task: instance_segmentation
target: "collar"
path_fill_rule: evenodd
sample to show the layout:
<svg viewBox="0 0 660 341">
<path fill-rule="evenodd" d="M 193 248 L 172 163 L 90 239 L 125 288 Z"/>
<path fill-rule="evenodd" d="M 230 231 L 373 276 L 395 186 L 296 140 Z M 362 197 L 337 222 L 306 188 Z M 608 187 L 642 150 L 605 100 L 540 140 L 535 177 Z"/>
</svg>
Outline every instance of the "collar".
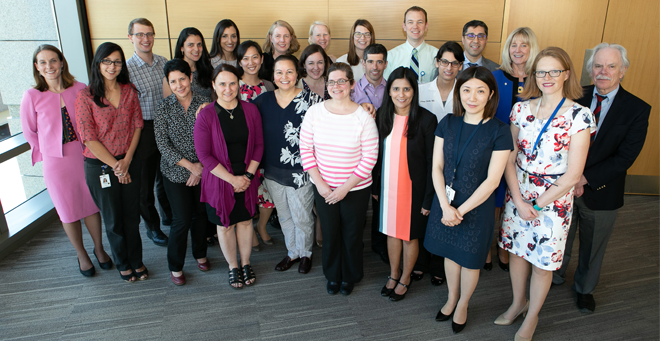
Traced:
<svg viewBox="0 0 660 341">
<path fill-rule="evenodd" d="M 437 77 L 431 82 L 429 89 L 432 91 L 438 92 L 439 94 L 439 89 L 437 83 L 438 77 Z M 454 84 L 451 91 L 450 90 L 450 95 L 455 90 L 456 82 L 457 82 L 457 78 L 454 79 Z"/>
<path fill-rule="evenodd" d="M 478 59 L 476 63 L 474 63 L 472 64 L 477 64 L 479 66 L 483 66 L 483 55 L 481 55 L 479 59 Z M 471 63 L 467 56 L 465 52 L 464 53 L 465 62 L 464 60 L 464 66 L 467 66 L 469 62 L 470 63 Z"/>
<path fill-rule="evenodd" d="M 620 88 L 620 83 L 614 90 L 610 92 L 605 95 L 601 95 L 607 97 L 609 103 L 611 103 L 618 92 Z M 597 93 L 598 94 L 600 95 L 597 90 L 598 89 L 594 86 L 592 97 L 595 97 Z"/>
<path fill-rule="evenodd" d="M 361 89 L 365 89 L 370 85 L 374 86 L 368 81 L 366 74 L 358 81 L 358 85 L 359 85 Z M 387 82 L 386 83 L 384 76 L 381 80 L 380 84 L 377 87 L 377 88 L 384 87 L 386 86 Z"/>
<path fill-rule="evenodd" d="M 143 60 L 141 58 L 137 53 L 138 52 L 134 52 L 133 56 L 128 60 L 134 60 L 136 65 L 140 67 L 146 64 L 146 65 L 150 65 Z M 152 67 L 157 64 L 159 60 L 158 61 L 157 55 L 152 53 L 152 65 L 149 66 L 153 66 Z"/>
<path fill-rule="evenodd" d="M 415 47 L 412 46 L 408 40 L 406 40 L 405 44 L 404 44 L 408 50 L 412 53 L 412 50 L 415 49 Z M 426 44 L 424 40 L 418 47 L 416 47 L 417 50 L 420 51 L 424 48 Z"/>
</svg>

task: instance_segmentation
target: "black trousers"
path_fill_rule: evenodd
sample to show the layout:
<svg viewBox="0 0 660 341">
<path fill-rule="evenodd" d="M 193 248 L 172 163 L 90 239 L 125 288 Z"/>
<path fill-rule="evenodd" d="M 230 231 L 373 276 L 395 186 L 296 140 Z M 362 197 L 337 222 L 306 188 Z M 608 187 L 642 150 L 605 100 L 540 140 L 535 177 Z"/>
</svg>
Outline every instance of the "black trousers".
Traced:
<svg viewBox="0 0 660 341">
<path fill-rule="evenodd" d="M 339 282 L 358 283 L 363 277 L 363 234 L 369 199 L 371 193 L 369 188 L 349 192 L 343 200 L 333 205 L 326 204 L 324 199 L 314 187 L 314 194 L 317 211 L 321 220 L 323 237 L 322 259 L 323 271 L 328 281 Z"/>
<path fill-rule="evenodd" d="M 387 253 L 387 236 L 379 231 L 379 227 L 380 207 L 379 202 L 372 197 L 371 199 L 372 211 L 373 215 L 372 215 L 371 238 L 371 247 L 372 251 L 378 254 L 382 252 Z"/>
<path fill-rule="evenodd" d="M 418 238 L 419 247 L 419 251 L 417 260 L 413 269 L 413 271 L 420 271 L 424 273 L 428 273 L 432 276 L 443 278 L 446 278 L 445 274 L 444 263 L 444 258 L 433 254 L 426 250 L 424 246 L 424 237 Z"/>
<path fill-rule="evenodd" d="M 170 204 L 163 185 L 163 177 L 160 171 L 160 163 L 161 155 L 156 145 L 154 128 L 152 120 L 145 120 L 139 143 L 136 152 L 142 162 L 142 170 L 140 174 L 141 181 L 140 194 L 140 214 L 145 223 L 146 228 L 150 231 L 160 231 L 160 219 L 172 221 L 172 212 Z M 156 194 L 161 210 L 159 215 L 155 205 L 154 186 Z"/>
<path fill-rule="evenodd" d="M 132 161 L 128 172 L 131 176 L 132 182 L 128 184 L 120 184 L 111 167 L 106 167 L 105 172 L 110 177 L 111 187 L 101 188 L 100 177 L 103 173 L 102 169 L 103 163 L 96 159 L 85 159 L 85 176 L 92 198 L 99 209 L 104 223 L 114 262 L 118 270 L 123 271 L 131 269 L 138 269 L 142 267 L 142 245 L 139 230 L 140 217 L 139 210 L 140 177 L 132 174 L 140 174 L 141 163 L 137 160 Z"/>
<path fill-rule="evenodd" d="M 190 231 L 191 239 L 192 253 L 194 258 L 198 259 L 206 257 L 207 252 L 206 233 L 206 226 L 208 222 L 206 216 L 206 209 L 204 203 L 200 203 L 201 184 L 191 187 L 185 185 L 187 184 L 173 183 L 164 176 L 163 181 L 166 193 L 171 200 L 173 217 L 169 237 L 167 254 L 169 270 L 175 272 L 182 271 L 184 265 L 187 245 L 187 239 L 188 231 Z"/>
</svg>

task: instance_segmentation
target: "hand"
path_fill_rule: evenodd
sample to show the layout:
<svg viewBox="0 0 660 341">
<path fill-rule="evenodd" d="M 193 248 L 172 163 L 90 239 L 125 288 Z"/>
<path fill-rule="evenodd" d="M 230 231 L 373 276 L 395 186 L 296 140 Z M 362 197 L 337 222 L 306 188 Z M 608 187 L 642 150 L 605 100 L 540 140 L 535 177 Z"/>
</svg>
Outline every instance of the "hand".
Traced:
<svg viewBox="0 0 660 341">
<path fill-rule="evenodd" d="M 124 173 L 128 173 L 128 170 L 130 166 L 131 161 L 126 158 L 120 160 L 118 160 L 113 167 L 116 176 L 120 177 L 120 174 Z"/>
<path fill-rule="evenodd" d="M 378 195 L 372 195 L 373 198 L 377 201 L 378 201 L 379 197 Z"/>
<path fill-rule="evenodd" d="M 340 186 L 334 190 L 326 197 L 325 198 L 325 202 L 330 205 L 335 204 L 344 199 L 348 192 L 348 190 L 344 187 L 346 186 Z"/>
<path fill-rule="evenodd" d="M 463 219 L 462 215 L 461 215 L 457 209 L 449 205 L 445 206 L 447 207 L 442 207 L 443 214 L 443 218 L 441 220 L 442 223 L 447 226 L 455 226 L 460 224 Z"/>
<path fill-rule="evenodd" d="M 323 181 L 322 183 L 316 184 L 317 191 L 318 191 L 320 195 L 324 198 L 326 198 L 332 193 L 332 189 L 330 187 L 327 183 Z"/>
<path fill-rule="evenodd" d="M 117 176 L 118 180 L 120 184 L 130 184 L 132 181 L 129 173 L 122 173 L 122 175 L 121 176 Z"/>
<path fill-rule="evenodd" d="M 374 106 L 372 104 L 368 103 L 362 103 L 361 105 L 375 121 L 376 115 L 376 110 Z"/>
<path fill-rule="evenodd" d="M 193 163 L 189 170 L 191 173 L 200 178 L 202 177 L 203 167 L 201 163 L 199 162 L 195 163 Z"/>
<path fill-rule="evenodd" d="M 199 184 L 201 180 L 201 177 L 199 176 L 194 175 L 196 174 L 191 173 L 186 183 L 186 186 L 191 187 L 195 186 Z"/>
<path fill-rule="evenodd" d="M 239 176 L 232 176 L 232 180 L 230 183 L 234 188 L 234 192 L 238 193 L 243 192 L 248 188 L 250 184 L 250 180 L 248 180 L 245 176 L 241 175 Z"/>
<path fill-rule="evenodd" d="M 195 114 L 196 118 L 197 116 L 202 109 L 206 107 L 206 106 L 210 104 L 211 103 L 206 102 L 202 104 L 198 107 L 198 108 Z"/>
<path fill-rule="evenodd" d="M 428 216 L 430 214 L 430 210 L 427 210 L 423 208 L 421 210 L 421 214 L 425 216 Z"/>
<path fill-rule="evenodd" d="M 576 187 L 579 186 L 584 186 L 588 184 L 588 182 L 584 175 L 585 174 L 582 174 L 580 179 L 576 185 Z"/>
<path fill-rule="evenodd" d="M 581 197 L 583 195 L 584 191 L 584 187 L 580 185 L 579 186 L 579 183 L 575 185 L 574 193 L 574 197 Z"/>
<path fill-rule="evenodd" d="M 523 201 L 522 203 L 516 204 L 517 211 L 520 218 L 526 221 L 530 221 L 535 219 L 538 218 L 538 211 L 529 203 Z"/>
</svg>

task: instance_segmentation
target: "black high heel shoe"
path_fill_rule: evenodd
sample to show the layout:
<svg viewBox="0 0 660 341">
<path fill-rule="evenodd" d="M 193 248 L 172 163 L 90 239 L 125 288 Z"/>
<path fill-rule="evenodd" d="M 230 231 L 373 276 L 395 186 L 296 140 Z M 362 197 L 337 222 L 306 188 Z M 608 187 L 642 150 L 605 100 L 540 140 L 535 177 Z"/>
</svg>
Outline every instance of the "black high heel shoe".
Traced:
<svg viewBox="0 0 660 341">
<path fill-rule="evenodd" d="M 80 267 L 80 263 L 78 259 L 79 270 L 82 275 L 86 277 L 92 277 L 95 273 L 95 269 L 94 264 L 90 269 L 86 270 L 82 270 Z"/>
<path fill-rule="evenodd" d="M 395 293 L 394 288 L 392 291 L 389 299 L 394 302 L 399 301 L 404 299 L 412 283 L 412 280 L 408 285 L 398 282 L 397 286 L 398 285 L 400 285 L 406 288 L 406 292 L 400 295 Z"/>
<path fill-rule="evenodd" d="M 431 276 L 431 284 L 434 286 L 439 286 L 443 284 L 444 282 L 444 278 L 433 276 Z"/>
<path fill-rule="evenodd" d="M 454 334 L 456 334 L 462 331 L 465 327 L 467 323 L 467 320 L 466 322 L 462 324 L 458 324 L 453 321 L 452 322 L 452 330 Z"/>
<path fill-rule="evenodd" d="M 448 315 L 443 314 L 441 309 L 440 309 L 437 314 L 435 320 L 439 322 L 445 321 L 449 320 L 452 316 L 454 312 L 453 311 Z"/>
<path fill-rule="evenodd" d="M 504 263 L 500 261 L 501 262 L 498 262 L 499 267 L 504 271 L 507 272 L 509 272 L 509 263 Z"/>
<path fill-rule="evenodd" d="M 483 268 L 487 271 L 491 271 L 493 267 L 493 266 L 492 262 L 489 262 L 485 263 L 485 264 Z"/>
<path fill-rule="evenodd" d="M 381 296 L 385 297 L 389 297 L 392 293 L 396 287 L 396 286 L 399 282 L 399 280 L 397 279 L 395 279 L 390 276 L 388 276 L 388 281 L 391 280 L 395 281 L 396 282 L 395 287 L 391 289 L 389 288 L 387 288 L 387 281 L 386 284 L 381 290 Z"/>
<path fill-rule="evenodd" d="M 99 261 L 98 257 L 95 252 L 95 249 L 93 249 L 93 252 L 97 261 L 98 262 L 100 267 L 105 270 L 109 270 L 112 269 L 113 265 L 112 259 L 109 257 L 110 258 L 107 262 L 103 263 Z"/>
<path fill-rule="evenodd" d="M 414 270 L 411 274 L 411 278 L 415 281 L 419 281 L 420 280 L 424 277 L 424 273 L 415 273 Z"/>
</svg>

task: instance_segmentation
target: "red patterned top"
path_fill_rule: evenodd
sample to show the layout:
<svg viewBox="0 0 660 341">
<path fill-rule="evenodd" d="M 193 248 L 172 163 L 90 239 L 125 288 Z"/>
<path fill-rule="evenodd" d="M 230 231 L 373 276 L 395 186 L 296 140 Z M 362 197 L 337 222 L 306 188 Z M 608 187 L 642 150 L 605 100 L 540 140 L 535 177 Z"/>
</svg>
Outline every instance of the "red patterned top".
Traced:
<svg viewBox="0 0 660 341">
<path fill-rule="evenodd" d="M 87 141 L 100 141 L 113 156 L 125 154 L 129 149 L 135 129 L 143 129 L 143 120 L 137 92 L 130 84 L 120 84 L 120 102 L 117 109 L 104 98 L 103 102 L 109 106 L 101 108 L 96 105 L 88 86 L 79 92 L 76 99 L 76 119 L 79 133 L 83 143 Z M 88 158 L 96 158 L 86 146 L 82 154 Z"/>
</svg>

